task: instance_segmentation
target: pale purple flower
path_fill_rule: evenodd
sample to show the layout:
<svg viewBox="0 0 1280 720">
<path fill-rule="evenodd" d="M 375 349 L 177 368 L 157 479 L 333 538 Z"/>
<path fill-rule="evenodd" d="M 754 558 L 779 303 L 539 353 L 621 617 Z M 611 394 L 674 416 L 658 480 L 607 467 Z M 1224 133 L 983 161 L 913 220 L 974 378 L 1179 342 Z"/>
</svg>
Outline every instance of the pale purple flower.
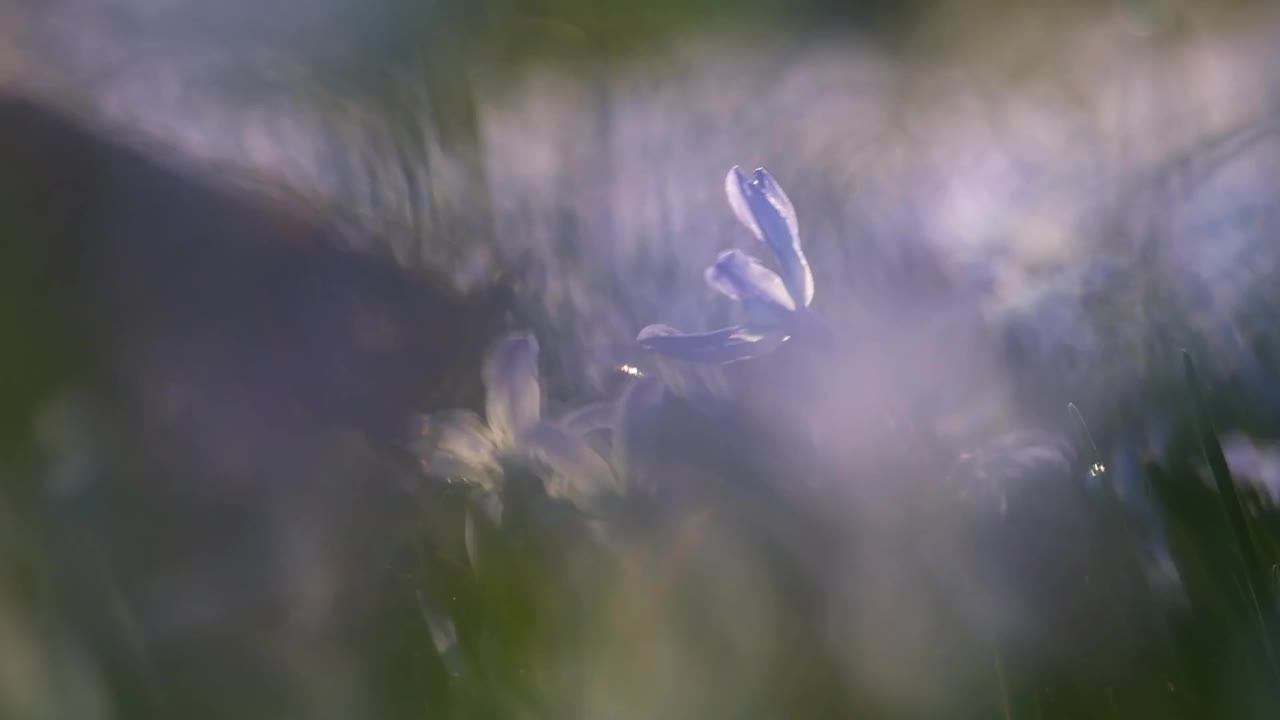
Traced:
<svg viewBox="0 0 1280 720">
<path fill-rule="evenodd" d="M 692 361 L 722 364 L 757 357 L 772 351 L 792 336 L 800 326 L 809 326 L 807 314 L 814 295 L 813 276 L 800 244 L 797 218 L 792 204 L 776 181 L 762 168 L 756 169 L 750 178 L 736 165 L 726 176 L 726 193 L 735 215 L 755 236 L 769 247 L 781 272 L 781 276 L 754 257 L 735 249 L 723 251 L 703 275 L 709 286 L 742 305 L 746 315 L 743 324 L 703 333 L 685 333 L 666 325 L 650 325 L 640 332 L 636 341 L 646 349 Z"/>
<path fill-rule="evenodd" d="M 598 424 L 593 422 L 558 422 L 542 418 L 542 395 L 538 367 L 539 348 L 536 339 L 529 333 L 511 333 L 494 344 L 485 357 L 482 372 L 486 392 L 485 419 L 468 410 L 443 412 L 418 419 L 416 451 L 426 473 L 473 484 L 495 498 L 502 485 L 504 463 L 511 461 L 529 464 L 540 470 L 548 496 L 570 501 L 584 510 L 590 509 L 601 496 L 621 489 L 611 466 L 583 437 Z M 500 514 L 500 505 L 491 502 L 494 514 Z"/>
</svg>

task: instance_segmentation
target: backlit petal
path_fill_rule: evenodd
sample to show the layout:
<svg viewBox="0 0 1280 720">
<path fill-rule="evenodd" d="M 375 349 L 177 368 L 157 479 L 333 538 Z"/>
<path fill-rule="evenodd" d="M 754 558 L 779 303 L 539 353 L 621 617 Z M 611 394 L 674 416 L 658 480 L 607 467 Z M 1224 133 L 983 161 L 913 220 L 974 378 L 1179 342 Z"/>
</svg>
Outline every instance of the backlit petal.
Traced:
<svg viewBox="0 0 1280 720">
<path fill-rule="evenodd" d="M 500 474 L 495 444 L 491 431 L 475 413 L 468 411 L 450 411 L 417 418 L 415 422 L 413 448 L 420 460 L 424 471 L 431 475 L 447 479 L 463 479 L 487 488 L 494 487 Z"/>
<path fill-rule="evenodd" d="M 642 347 L 666 355 L 697 362 L 724 364 L 760 356 L 777 348 L 788 336 L 778 333 L 765 333 L 753 332 L 740 326 L 733 326 L 706 333 L 683 333 L 666 325 L 652 325 L 643 329 L 636 340 Z"/>
<path fill-rule="evenodd" d="M 757 168 L 750 178 L 736 165 L 726 176 L 726 194 L 736 216 L 757 238 L 768 245 L 778 261 L 783 281 L 797 307 L 807 307 L 813 302 L 814 284 L 811 270 L 801 247 L 797 218 L 793 205 L 781 187 L 765 169 Z"/>
<path fill-rule="evenodd" d="M 541 416 L 541 392 L 538 367 L 539 347 L 534 335 L 527 333 L 511 333 L 498 340 L 491 348 L 485 358 L 482 375 L 486 391 L 486 417 L 499 446 L 509 447 L 517 435 L 537 423 Z"/>
<path fill-rule="evenodd" d="M 601 497 L 619 494 L 620 484 L 608 462 L 585 441 L 557 424 L 543 421 L 537 424 L 522 436 L 519 454 L 542 467 L 544 486 L 549 496 L 569 501 L 582 510 L 589 512 L 596 508 Z"/>
<path fill-rule="evenodd" d="M 712 287 L 730 298 L 740 301 L 749 308 L 759 305 L 781 312 L 794 311 L 795 305 L 780 277 L 754 257 L 736 249 L 722 252 L 704 274 L 706 282 Z"/>
</svg>

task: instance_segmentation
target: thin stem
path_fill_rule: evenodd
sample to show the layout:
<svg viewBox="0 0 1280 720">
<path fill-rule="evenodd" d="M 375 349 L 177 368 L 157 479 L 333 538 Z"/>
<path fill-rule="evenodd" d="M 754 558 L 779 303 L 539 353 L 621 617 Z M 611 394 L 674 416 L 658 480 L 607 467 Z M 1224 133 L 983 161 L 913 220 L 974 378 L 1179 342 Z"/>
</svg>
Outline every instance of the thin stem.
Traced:
<svg viewBox="0 0 1280 720">
<path fill-rule="evenodd" d="M 1012 720 L 1013 716 L 1012 707 L 1008 687 L 1001 657 L 998 647 L 992 644 L 992 654 L 993 664 L 996 676 L 1001 708 L 1001 717 L 1005 720 Z"/>
</svg>

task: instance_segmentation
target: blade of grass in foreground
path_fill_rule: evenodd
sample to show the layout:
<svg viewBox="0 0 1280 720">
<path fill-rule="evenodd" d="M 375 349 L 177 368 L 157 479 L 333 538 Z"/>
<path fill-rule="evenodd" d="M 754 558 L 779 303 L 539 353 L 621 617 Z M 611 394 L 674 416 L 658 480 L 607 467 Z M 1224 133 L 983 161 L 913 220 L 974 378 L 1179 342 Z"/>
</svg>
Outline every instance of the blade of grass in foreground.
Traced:
<svg viewBox="0 0 1280 720">
<path fill-rule="evenodd" d="M 1229 524 L 1245 568 L 1245 586 L 1260 626 L 1264 647 L 1273 675 L 1280 679 L 1280 666 L 1277 662 L 1273 644 L 1275 625 L 1273 615 L 1275 611 L 1272 588 L 1249 529 L 1240 499 L 1211 419 L 1200 380 L 1190 353 L 1183 349 L 1182 360 L 1185 379 L 1189 389 L 1196 428 L 1201 448 L 1226 511 Z"/>
<path fill-rule="evenodd" d="M 1228 520 L 1242 559 L 1251 591 L 1259 605 L 1268 610 L 1272 609 L 1271 594 L 1257 549 L 1250 533 L 1240 500 L 1223 452 L 1210 417 L 1198 373 L 1190 353 L 1184 350 L 1182 354 L 1184 374 L 1190 393 L 1196 429 L 1201 448 L 1226 511 Z"/>
</svg>

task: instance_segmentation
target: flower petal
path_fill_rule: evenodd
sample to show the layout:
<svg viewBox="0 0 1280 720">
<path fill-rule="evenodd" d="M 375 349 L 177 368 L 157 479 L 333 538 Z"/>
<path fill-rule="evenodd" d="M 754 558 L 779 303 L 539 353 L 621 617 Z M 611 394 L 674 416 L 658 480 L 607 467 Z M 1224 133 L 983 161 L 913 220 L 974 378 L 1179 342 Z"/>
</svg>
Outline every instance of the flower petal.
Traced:
<svg viewBox="0 0 1280 720">
<path fill-rule="evenodd" d="M 538 367 L 539 348 L 535 337 L 528 333 L 511 333 L 498 340 L 491 348 L 485 358 L 482 375 L 486 391 L 486 416 L 497 443 L 502 447 L 510 447 L 518 435 L 538 422 L 541 416 L 541 392 Z"/>
<path fill-rule="evenodd" d="M 541 466 L 547 472 L 542 479 L 548 496 L 569 501 L 582 510 L 590 512 L 596 508 L 601 497 L 620 492 L 621 486 L 608 462 L 582 439 L 555 423 L 543 421 L 537 424 L 522 437 L 519 454 Z"/>
<path fill-rule="evenodd" d="M 782 319 L 796 308 L 781 278 L 755 258 L 739 250 L 733 249 L 721 252 L 714 264 L 707 268 L 704 277 L 708 285 L 733 299 L 740 301 L 752 314 Z"/>
<path fill-rule="evenodd" d="M 449 479 L 457 478 L 473 482 L 483 487 L 493 489 L 501 472 L 492 432 L 475 413 L 468 411 L 450 411 L 417 418 L 413 448 L 420 460 L 424 471 L 431 475 Z"/>
<path fill-rule="evenodd" d="M 797 307 L 807 307 L 812 303 L 814 292 L 813 277 L 800 243 L 797 217 L 793 205 L 780 186 L 764 168 L 757 168 L 749 179 L 739 166 L 734 166 L 726 176 L 726 194 L 736 216 L 759 239 L 768 245 L 778 260 L 784 283 Z"/>
<path fill-rule="evenodd" d="M 642 330 L 636 341 L 644 348 L 666 355 L 697 362 L 725 364 L 760 356 L 772 351 L 788 338 L 782 333 L 756 333 L 740 326 L 733 326 L 710 332 L 686 334 L 666 325 L 650 325 Z"/>
</svg>

